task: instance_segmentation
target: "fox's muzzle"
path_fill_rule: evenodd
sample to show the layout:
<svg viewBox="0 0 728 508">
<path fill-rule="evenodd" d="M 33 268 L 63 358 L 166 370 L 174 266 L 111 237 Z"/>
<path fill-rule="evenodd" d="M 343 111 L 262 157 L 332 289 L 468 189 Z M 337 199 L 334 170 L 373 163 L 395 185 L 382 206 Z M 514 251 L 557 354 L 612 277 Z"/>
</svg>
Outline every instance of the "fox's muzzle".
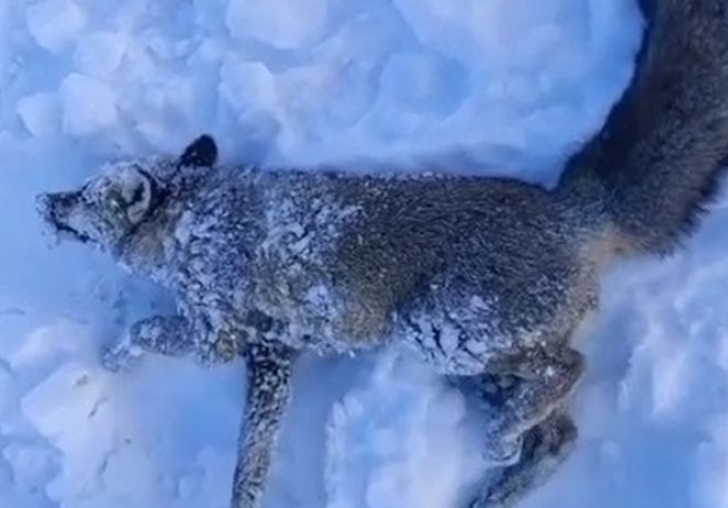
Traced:
<svg viewBox="0 0 728 508">
<path fill-rule="evenodd" d="M 60 237 L 65 236 L 69 236 L 73 239 L 84 243 L 90 240 L 88 236 L 76 230 L 68 224 L 68 219 L 74 207 L 78 206 L 80 197 L 80 192 L 61 192 L 57 193 L 45 193 L 36 197 L 36 205 L 38 210 L 46 224 L 50 226 L 55 234 Z"/>
</svg>

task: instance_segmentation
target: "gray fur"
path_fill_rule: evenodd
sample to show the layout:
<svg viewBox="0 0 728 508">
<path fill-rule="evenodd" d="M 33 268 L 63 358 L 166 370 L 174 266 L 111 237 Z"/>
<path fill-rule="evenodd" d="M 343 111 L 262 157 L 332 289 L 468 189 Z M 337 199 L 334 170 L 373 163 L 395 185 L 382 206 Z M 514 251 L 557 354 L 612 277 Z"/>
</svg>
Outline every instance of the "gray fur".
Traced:
<svg viewBox="0 0 728 508">
<path fill-rule="evenodd" d="M 510 179 L 411 174 L 364 176 L 322 171 L 297 171 L 215 166 L 217 150 L 211 137 L 201 136 L 178 158 L 159 157 L 110 165 L 81 190 L 42 197 L 43 214 L 57 232 L 101 246 L 134 271 L 146 274 L 177 293 L 180 314 L 172 317 L 153 317 L 133 327 L 124 343 L 106 357 L 107 365 L 118 366 L 139 349 L 170 354 L 194 353 L 203 362 L 227 361 L 246 355 L 252 380 L 232 506 L 252 508 L 258 505 L 279 423 L 288 399 L 289 358 L 297 350 L 312 350 L 322 354 L 363 350 L 388 344 L 408 349 L 441 374 L 511 381 L 488 434 L 496 449 L 524 445 L 518 462 L 503 469 L 502 481 L 481 491 L 474 507 L 506 506 L 543 480 L 565 456 L 577 432 L 561 409 L 583 370 L 582 358 L 569 346 L 574 330 L 597 305 L 598 275 L 620 256 L 667 252 L 691 225 L 712 188 L 728 146 L 728 0 L 657 0 L 649 8 L 650 27 L 633 82 L 599 134 L 571 161 L 554 191 Z M 270 348 L 287 351 L 279 361 L 265 360 L 276 368 L 259 383 L 256 353 Z"/>
</svg>

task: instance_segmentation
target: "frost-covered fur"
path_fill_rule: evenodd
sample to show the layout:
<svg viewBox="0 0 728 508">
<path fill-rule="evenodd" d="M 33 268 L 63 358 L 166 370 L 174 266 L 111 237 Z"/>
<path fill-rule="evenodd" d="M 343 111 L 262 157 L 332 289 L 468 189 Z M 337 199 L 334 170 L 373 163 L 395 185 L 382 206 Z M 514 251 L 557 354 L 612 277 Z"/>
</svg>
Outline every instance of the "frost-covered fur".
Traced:
<svg viewBox="0 0 728 508">
<path fill-rule="evenodd" d="M 442 374 L 469 377 L 468 386 L 500 409 L 487 430 L 495 459 L 510 461 L 499 479 L 482 490 L 473 505 L 484 508 L 509 505 L 546 477 L 564 459 L 577 432 L 562 406 L 583 371 L 583 359 L 569 344 L 575 330 L 597 303 L 599 272 L 622 255 L 666 251 L 691 223 L 710 190 L 728 146 L 728 0 L 661 0 L 647 10 L 651 25 L 633 82 L 599 134 L 570 162 L 556 190 L 507 179 L 411 174 L 363 176 L 327 171 L 288 171 L 216 166 L 217 148 L 209 135 L 195 140 L 180 157 L 159 157 L 107 165 L 99 176 L 77 191 L 44 195 L 42 205 L 46 220 L 60 233 L 101 246 L 134 271 L 145 273 L 177 293 L 180 313 L 173 316 L 154 316 L 134 325 L 125 341 L 104 359 L 112 368 L 138 349 L 169 354 L 194 354 L 206 362 L 228 361 L 241 354 L 248 359 L 250 379 L 245 431 L 235 485 L 234 507 L 258 507 L 278 426 L 288 399 L 290 362 L 298 349 L 325 353 L 348 352 L 389 344 L 407 348 Z"/>
<path fill-rule="evenodd" d="M 263 494 L 272 456 L 272 450 L 289 401 L 291 366 L 296 353 L 288 347 L 277 345 L 251 344 L 244 353 L 248 366 L 248 395 L 239 438 L 239 453 L 233 480 L 233 491 L 232 498 L 234 507 L 250 507 L 257 506 Z"/>
</svg>

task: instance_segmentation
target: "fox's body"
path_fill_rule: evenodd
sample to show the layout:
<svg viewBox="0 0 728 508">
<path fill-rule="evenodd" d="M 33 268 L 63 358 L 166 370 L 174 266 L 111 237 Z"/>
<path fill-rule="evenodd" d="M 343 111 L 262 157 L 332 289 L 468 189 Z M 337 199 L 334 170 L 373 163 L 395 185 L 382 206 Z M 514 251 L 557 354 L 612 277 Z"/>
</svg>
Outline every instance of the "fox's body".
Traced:
<svg viewBox="0 0 728 508">
<path fill-rule="evenodd" d="M 173 316 L 154 316 L 132 326 L 128 340 L 106 358 L 113 364 L 135 347 L 170 354 L 195 353 L 208 361 L 227 361 L 242 353 L 251 367 L 247 427 L 236 477 L 234 505 L 256 507 L 264 484 L 278 423 L 287 403 L 290 365 L 297 351 L 350 352 L 388 344 L 406 347 L 443 375 L 469 376 L 499 410 L 487 431 L 495 449 L 520 450 L 519 462 L 503 468 L 501 478 L 483 489 L 474 505 L 481 507 L 507 506 L 549 473 L 562 460 L 577 434 L 563 407 L 583 369 L 581 356 L 571 348 L 571 337 L 588 312 L 597 308 L 599 274 L 619 257 L 669 252 L 689 227 L 714 188 L 722 160 L 728 153 L 728 0 L 655 0 L 647 10 L 650 26 L 633 81 L 599 133 L 570 162 L 554 190 L 507 179 L 435 175 L 366 176 L 324 171 L 288 171 L 217 167 L 215 142 L 205 135 L 192 143 L 181 157 L 148 159 L 113 165 L 79 191 L 46 196 L 44 203 L 45 218 L 59 231 L 103 245 L 133 270 L 148 274 L 177 293 L 180 313 Z"/>
<path fill-rule="evenodd" d="M 251 336 L 284 343 L 295 349 L 312 349 L 322 353 L 351 351 L 402 341 L 444 374 L 481 374 L 492 356 L 550 341 L 564 341 L 596 296 L 595 261 L 579 236 L 599 236 L 564 219 L 571 212 L 550 193 L 540 188 L 514 181 L 477 178 L 416 175 L 389 177 L 365 177 L 334 173 L 315 173 L 228 168 L 198 171 L 160 216 L 141 227 L 164 232 L 161 237 L 142 235 L 128 239 L 119 252 L 123 263 L 149 274 L 176 292 L 186 317 L 199 329 L 207 329 L 197 350 L 212 356 L 232 344 L 217 344 L 244 330 Z M 158 239 L 158 245 L 151 249 L 150 237 Z"/>
</svg>

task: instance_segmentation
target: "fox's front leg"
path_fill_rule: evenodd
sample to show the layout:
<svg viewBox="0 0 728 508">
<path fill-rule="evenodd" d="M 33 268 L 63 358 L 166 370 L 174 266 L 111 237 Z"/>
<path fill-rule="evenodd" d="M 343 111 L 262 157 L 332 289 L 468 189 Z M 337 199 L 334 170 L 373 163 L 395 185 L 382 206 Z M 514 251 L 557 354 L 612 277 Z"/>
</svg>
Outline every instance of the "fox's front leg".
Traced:
<svg viewBox="0 0 728 508">
<path fill-rule="evenodd" d="M 248 337 L 247 333 L 241 330 L 234 332 L 214 329 L 203 319 L 190 319 L 181 313 L 167 316 L 153 316 L 134 323 L 124 337 L 115 345 L 103 353 L 101 363 L 108 369 L 114 371 L 127 367 L 145 353 L 150 353 L 178 357 L 188 356 L 204 365 L 230 362 L 236 359 L 245 347 Z"/>
<path fill-rule="evenodd" d="M 127 367 L 145 353 L 150 353 L 176 357 L 191 356 L 203 364 L 224 363 L 235 360 L 247 342 L 247 335 L 243 330 L 235 333 L 213 330 L 202 321 L 196 322 L 178 314 L 166 316 L 153 316 L 134 323 L 122 340 L 102 354 L 102 364 L 108 369 L 114 371 Z"/>
<path fill-rule="evenodd" d="M 153 316 L 134 323 L 123 338 L 115 345 L 103 353 L 101 362 L 107 369 L 115 371 L 125 367 L 144 353 L 151 353 L 177 357 L 186 356 L 192 353 L 194 349 L 194 328 L 187 319 L 180 315 L 170 316 Z"/>
<path fill-rule="evenodd" d="M 247 365 L 248 380 L 246 404 L 241 425 L 238 456 L 233 482 L 231 508 L 259 508 L 269 472 L 271 461 L 284 415 L 290 401 L 290 382 L 292 363 L 296 355 L 295 351 L 283 345 L 251 344 L 244 353 Z"/>
</svg>

